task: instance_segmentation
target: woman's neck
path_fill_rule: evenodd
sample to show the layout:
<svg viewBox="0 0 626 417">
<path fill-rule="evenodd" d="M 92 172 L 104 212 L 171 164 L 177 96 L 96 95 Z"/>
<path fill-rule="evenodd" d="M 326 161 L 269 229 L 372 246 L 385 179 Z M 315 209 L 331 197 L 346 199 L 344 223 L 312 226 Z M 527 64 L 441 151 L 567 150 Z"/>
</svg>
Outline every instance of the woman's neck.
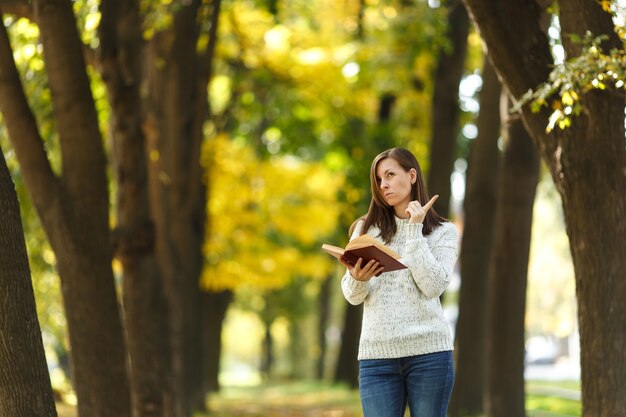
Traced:
<svg viewBox="0 0 626 417">
<path fill-rule="evenodd" d="M 397 205 L 399 206 L 394 206 L 394 210 L 395 216 L 401 219 L 406 219 L 410 218 L 410 214 L 406 212 L 407 205 L 401 205 L 403 206 Z"/>
</svg>

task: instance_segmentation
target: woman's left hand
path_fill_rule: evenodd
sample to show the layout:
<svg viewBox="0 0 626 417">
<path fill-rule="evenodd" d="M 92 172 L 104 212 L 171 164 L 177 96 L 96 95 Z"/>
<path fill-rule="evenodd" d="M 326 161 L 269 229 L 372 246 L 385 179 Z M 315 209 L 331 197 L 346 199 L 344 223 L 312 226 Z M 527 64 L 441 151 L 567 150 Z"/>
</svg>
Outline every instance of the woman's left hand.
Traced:
<svg viewBox="0 0 626 417">
<path fill-rule="evenodd" d="M 416 223 L 423 223 L 427 212 L 431 209 L 432 206 L 439 196 L 440 195 L 435 195 L 423 206 L 416 200 L 409 202 L 406 211 L 410 216 L 409 223 L 413 224 Z"/>
</svg>

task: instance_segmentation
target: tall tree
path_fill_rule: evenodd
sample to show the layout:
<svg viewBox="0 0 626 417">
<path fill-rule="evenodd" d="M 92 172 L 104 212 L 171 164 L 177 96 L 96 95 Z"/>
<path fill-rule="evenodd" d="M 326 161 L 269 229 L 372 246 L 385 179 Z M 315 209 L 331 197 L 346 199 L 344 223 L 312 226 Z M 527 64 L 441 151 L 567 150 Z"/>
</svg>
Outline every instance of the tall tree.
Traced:
<svg viewBox="0 0 626 417">
<path fill-rule="evenodd" d="M 0 290 L 3 300 L 0 304 L 0 332 L 4 341 L 0 345 L 0 415 L 17 417 L 38 416 L 53 417 L 57 415 L 38 321 L 23 230 L 21 221 L 19 203 L 3 153 L 0 149 L 0 248 Z M 5 76 L 4 72 L 0 69 L 0 80 Z"/>
<path fill-rule="evenodd" d="M 74 368 L 74 378 L 78 401 L 78 408 L 80 416 L 130 416 L 130 400 L 125 343 L 113 277 L 109 227 L 109 206 L 106 161 L 95 108 L 71 1 L 61 0 L 43 0 L 33 2 L 35 20 L 39 27 L 62 153 L 62 173 L 56 176 L 51 167 L 34 116 L 29 108 L 13 58 L 11 47 L 4 25 L 0 31 L 0 68 L 1 74 L 0 107 L 29 192 L 55 254 L 62 287 Z"/>
<path fill-rule="evenodd" d="M 111 113 L 110 133 L 112 137 L 112 149 L 111 160 L 117 184 L 116 191 L 117 225 L 113 233 L 115 255 L 121 262 L 123 269 L 123 302 L 130 358 L 130 370 L 134 416 L 161 416 L 172 415 L 173 411 L 169 330 L 169 313 L 160 270 L 156 259 L 154 225 L 151 217 L 148 187 L 148 178 L 145 134 L 142 129 L 143 119 L 142 103 L 140 92 L 145 44 L 142 34 L 144 24 L 137 1 L 106 0 L 100 4 L 101 22 L 98 29 L 100 42 L 97 66 L 107 87 Z"/>
<path fill-rule="evenodd" d="M 119 227 L 116 232 L 118 254 L 124 266 L 124 291 L 131 356 L 141 355 L 132 365 L 136 410 L 146 413 L 171 413 L 172 403 L 178 415 L 186 415 L 193 409 L 202 409 L 204 400 L 201 367 L 202 350 L 200 298 L 198 283 L 201 263 L 202 225 L 204 221 L 200 160 L 199 156 L 204 124 L 209 116 L 206 93 L 212 66 L 212 57 L 215 49 L 220 0 L 209 2 L 196 2 L 186 7 L 169 11 L 174 16 L 174 23 L 145 43 L 142 38 L 143 18 L 139 13 L 139 3 L 110 1 L 102 4 L 102 22 L 100 26 L 102 74 L 107 84 L 115 122 L 113 126 L 114 160 L 118 182 Z M 157 175 L 148 181 L 146 145 L 146 134 L 151 139 L 152 175 Z M 205 296 L 205 311 L 212 312 L 221 300 Z M 151 93 L 142 104 L 140 93 L 142 79 Z M 212 346 L 220 342 L 214 331 L 203 339 Z M 177 275 L 178 262 L 187 263 L 187 274 Z M 209 40 L 198 56 L 196 48 L 203 36 Z M 181 99 L 186 102 L 191 98 L 193 107 L 172 105 Z M 174 214 L 181 220 L 174 228 L 168 228 Z M 156 206 L 166 201 L 170 209 L 162 210 Z M 170 64 L 163 69 L 157 60 L 164 59 Z M 171 38 L 177 38 L 176 51 L 169 42 Z M 181 179 L 174 184 L 165 180 L 174 177 Z M 186 135 L 188 141 L 178 141 L 179 135 Z M 159 164 L 166 158 L 167 171 Z M 165 302 L 164 283 L 167 289 L 168 304 Z M 169 103 L 156 102 L 152 100 L 173 100 Z M 152 184 L 151 197 L 148 191 L 148 182 Z M 155 249 L 160 248 L 158 263 Z"/>
<path fill-rule="evenodd" d="M 479 98 L 480 110 L 477 121 L 478 135 L 471 145 L 468 167 L 467 184 L 464 205 L 464 227 L 460 259 L 461 281 L 459 300 L 459 312 L 455 335 L 456 364 L 455 387 L 452 394 L 449 410 L 450 417 L 478 416 L 483 414 L 483 405 L 485 366 L 486 315 L 488 276 L 493 241 L 500 153 L 497 146 L 501 126 L 499 112 L 501 86 L 496 74 L 489 62 L 485 57 L 482 75 L 483 83 Z"/>
<path fill-rule="evenodd" d="M 319 313 L 318 318 L 318 330 L 317 332 L 319 348 L 319 355 L 317 359 L 315 374 L 316 378 L 321 380 L 325 378 L 326 358 L 328 347 L 326 333 L 328 328 L 331 310 L 331 299 L 333 280 L 336 274 L 333 273 L 324 279 L 320 286 L 318 296 L 318 309 Z"/>
<path fill-rule="evenodd" d="M 221 355 L 222 351 L 222 335 L 223 323 L 229 306 L 233 299 L 233 292 L 229 290 L 215 292 L 209 291 L 203 293 L 202 298 L 202 314 L 205 320 L 203 327 L 203 374 L 202 378 L 203 382 L 203 390 L 205 394 L 216 392 L 220 390 L 219 376 Z"/>
<path fill-rule="evenodd" d="M 436 69 L 432 102 L 432 125 L 431 132 L 430 165 L 428 176 L 428 187 L 431 193 L 440 195 L 435 204 L 435 210 L 444 217 L 448 217 L 451 192 L 450 177 L 454 168 L 454 160 L 457 148 L 456 143 L 459 130 L 459 84 L 463 74 L 467 52 L 467 40 L 470 26 L 468 14 L 461 0 L 452 0 L 447 3 L 448 10 L 447 21 L 448 29 L 446 35 L 447 41 L 439 55 Z"/>
<path fill-rule="evenodd" d="M 358 387 L 359 371 L 357 359 L 358 355 L 359 340 L 361 332 L 361 325 L 363 313 L 363 304 L 356 306 L 346 307 L 345 311 L 344 324 L 341 334 L 341 346 L 337 362 L 335 377 L 335 382 L 343 382 L 354 388 Z"/>
<path fill-rule="evenodd" d="M 522 108 L 524 122 L 548 165 L 552 177 L 561 196 L 576 278 L 579 326 L 580 330 L 583 416 L 606 417 L 626 414 L 626 398 L 621 393 L 626 392 L 626 351 L 622 348 L 626 343 L 626 306 L 621 299 L 626 292 L 626 282 L 623 278 L 626 267 L 626 193 L 624 130 L 624 96 L 610 91 L 593 90 L 583 95 L 581 99 L 585 110 L 572 121 L 571 128 L 547 133 L 548 109 L 534 113 L 528 105 Z M 464 0 L 483 38 L 491 60 L 513 97 L 517 98 L 547 80 L 553 62 L 548 40 L 540 24 L 542 9 L 536 2 L 521 0 L 502 2 L 491 0 Z M 559 15 L 563 34 L 576 34 L 582 37 L 586 31 L 608 37 L 603 46 L 607 50 L 620 47 L 610 15 L 604 12 L 598 2 L 578 0 L 559 1 Z M 578 45 L 564 40 L 564 46 L 568 57 L 576 57 L 580 52 Z"/>
<path fill-rule="evenodd" d="M 222 347 L 222 329 L 227 310 L 233 299 L 233 293 L 229 289 L 221 291 L 206 291 L 202 292 L 201 307 L 204 322 L 202 329 L 203 340 L 202 345 L 203 368 L 202 373 L 202 390 L 204 395 L 220 390 L 219 376 Z M 218 29 L 218 24 L 221 11 L 221 0 L 213 0 L 212 9 L 210 19 L 209 38 L 206 57 L 205 68 L 208 73 L 205 78 L 209 83 L 214 66 Z M 205 235 L 210 235 L 210 219 L 208 215 L 205 224 Z M 206 108 L 206 116 L 210 118 L 212 112 L 210 106 Z M 204 188 L 209 187 L 207 181 Z"/>
<path fill-rule="evenodd" d="M 345 301 L 345 311 L 343 319 L 343 327 L 341 331 L 341 342 L 333 378 L 335 382 L 343 382 L 354 388 L 358 387 L 359 372 L 357 359 L 362 325 L 363 311 L 363 305 L 355 306 Z M 367 5 L 364 0 L 359 0 L 358 7 L 356 15 L 357 19 L 357 29 L 355 33 L 355 37 L 359 42 L 363 42 L 365 38 L 365 26 L 364 17 Z M 383 105 L 385 98 L 381 98 L 378 114 L 379 118 L 382 115 L 388 118 L 391 113 L 391 105 L 393 102 L 390 98 L 387 101 L 388 106 Z M 356 171 L 364 172 L 361 169 Z"/>
<path fill-rule="evenodd" d="M 199 283 L 203 262 L 202 250 L 205 216 L 205 193 L 200 156 L 201 146 L 204 136 L 204 126 L 209 113 L 207 94 L 207 84 L 211 77 L 212 62 L 215 46 L 215 33 L 221 0 L 206 2 L 195 0 L 176 7 L 171 26 L 156 34 L 150 41 L 147 52 L 147 80 L 149 85 L 146 123 L 147 143 L 150 155 L 149 175 L 151 207 L 156 231 L 156 253 L 163 276 L 171 314 L 171 344 L 173 349 L 172 368 L 175 382 L 176 414 L 184 417 L 196 410 L 204 410 L 202 351 L 202 332 L 201 295 Z M 199 49 L 200 36 L 206 36 L 207 28 L 210 36 L 204 48 Z"/>
<path fill-rule="evenodd" d="M 489 417 L 525 417 L 524 364 L 525 340 L 525 303 L 533 208 L 539 168 L 539 155 L 519 116 L 509 114 L 508 97 L 503 93 L 501 118 L 504 126 L 503 139 L 505 146 L 498 187 L 498 199 L 495 223 L 494 249 L 489 277 L 486 355 L 487 359 L 486 382 L 486 412 Z"/>
</svg>

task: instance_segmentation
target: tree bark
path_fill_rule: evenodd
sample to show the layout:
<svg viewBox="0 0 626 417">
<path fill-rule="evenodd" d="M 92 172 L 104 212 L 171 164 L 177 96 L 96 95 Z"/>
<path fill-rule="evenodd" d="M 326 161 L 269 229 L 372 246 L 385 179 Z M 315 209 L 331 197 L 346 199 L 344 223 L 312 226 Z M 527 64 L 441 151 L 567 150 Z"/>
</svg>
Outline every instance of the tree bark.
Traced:
<svg viewBox="0 0 626 417">
<path fill-rule="evenodd" d="M 494 249 L 489 279 L 487 355 L 486 409 L 488 417 L 525 417 L 524 363 L 525 341 L 525 303 L 533 208 L 539 168 L 539 157 L 533 142 L 519 118 L 510 116 L 507 96 L 503 94 L 501 117 L 506 128 L 504 136 L 505 147 L 499 185 L 495 232 Z"/>
<path fill-rule="evenodd" d="M 553 177 L 558 179 L 557 186 L 562 197 L 576 278 L 581 349 L 583 416 L 607 417 L 626 414 L 626 349 L 626 304 L 622 301 L 626 290 L 626 220 L 626 156 L 624 124 L 624 95 L 595 91 L 584 97 L 585 112 L 571 126 L 574 136 L 560 141 L 562 151 L 560 162 L 554 154 Z M 562 32 L 582 35 L 589 29 L 594 35 L 605 34 L 611 37 L 604 45 L 605 49 L 624 47 L 615 37 L 610 15 L 601 10 L 599 3 L 568 0 L 559 2 Z M 568 57 L 580 54 L 579 46 L 564 38 L 564 45 Z"/>
<path fill-rule="evenodd" d="M 0 345 L 0 416 L 22 417 L 39 416 L 53 417 L 57 416 L 37 315 L 28 259 L 17 196 L 4 156 L 0 149 L 0 249 L 0 293 L 3 301 L 0 305 L 0 331 L 3 341 Z"/>
<path fill-rule="evenodd" d="M 359 386 L 359 368 L 357 359 L 358 355 L 359 341 L 361 332 L 363 309 L 363 304 L 356 306 L 347 303 L 344 321 L 344 326 L 341 336 L 342 341 L 336 368 L 335 381 L 347 383 L 350 387 L 355 388 Z M 351 343 L 351 341 L 356 341 L 356 343 Z"/>
<path fill-rule="evenodd" d="M 326 336 L 326 332 L 328 328 L 331 311 L 331 286 L 335 283 L 332 275 L 328 277 L 321 283 L 318 298 L 318 307 L 319 311 L 318 322 L 318 333 L 319 355 L 316 366 L 316 378 L 323 381 L 325 374 L 325 370 L 326 358 L 328 347 Z"/>
<path fill-rule="evenodd" d="M 455 387 L 453 391 L 448 414 L 452 417 L 478 416 L 483 414 L 483 405 L 485 370 L 486 312 L 489 265 L 491 257 L 496 206 L 497 185 L 499 172 L 499 152 L 497 144 L 500 134 L 500 124 L 499 109 L 501 86 L 496 74 L 489 62 L 485 57 L 482 76 L 483 82 L 480 98 L 480 111 L 477 122 L 479 135 L 471 145 L 468 168 L 466 192 L 464 206 L 464 227 L 460 260 L 461 274 L 461 285 L 459 299 L 459 311 L 455 338 L 456 364 Z"/>
<path fill-rule="evenodd" d="M 260 372 L 262 376 L 266 380 L 270 380 L 273 374 L 272 372 L 274 367 L 274 343 L 273 336 L 271 331 L 271 327 L 274 320 L 267 318 L 263 318 L 264 330 L 264 337 L 262 343 L 262 347 L 260 367 Z"/>
<path fill-rule="evenodd" d="M 469 31 L 469 19 L 464 4 L 459 0 L 449 1 L 448 22 L 448 32 L 447 36 L 451 46 L 451 51 L 441 51 L 438 60 L 432 104 L 432 122 L 430 156 L 430 165 L 428 177 L 428 187 L 431 193 L 440 195 L 434 205 L 436 213 L 448 218 L 451 193 L 450 177 L 452 173 L 457 148 L 456 144 L 459 127 L 459 107 L 458 98 L 459 84 L 462 78 L 467 50 L 467 39 Z"/>
<path fill-rule="evenodd" d="M 206 394 L 220 391 L 219 376 L 220 364 L 222 348 L 222 333 L 223 323 L 229 306 L 233 299 L 233 295 L 232 291 L 223 291 L 218 293 L 204 292 L 202 301 L 204 321 L 204 335 L 203 346 L 205 350 L 203 355 L 204 361 L 203 379 L 204 385 L 203 391 Z"/>
<path fill-rule="evenodd" d="M 107 87 L 112 113 L 111 121 L 112 143 L 112 163 L 117 183 L 117 214 L 118 223 L 114 233 L 115 254 L 123 265 L 123 300 L 129 352 L 131 359 L 131 384 L 134 415 L 138 417 L 172 416 L 174 412 L 171 383 L 168 308 L 161 275 L 155 254 L 154 227 L 150 212 L 147 176 L 146 142 L 142 127 L 143 114 L 139 88 L 142 80 L 141 66 L 144 55 L 142 33 L 143 22 L 139 12 L 139 5 L 136 1 L 123 2 L 111 0 L 101 2 L 100 47 L 99 61 L 102 77 Z"/>
<path fill-rule="evenodd" d="M 207 94 L 207 84 L 211 76 L 212 60 L 216 40 L 217 18 L 219 14 L 220 0 L 211 2 L 209 44 L 203 55 L 198 55 L 196 48 L 199 34 L 198 13 L 203 2 L 196 0 L 180 6 L 170 28 L 154 36 L 148 48 L 149 58 L 148 78 L 150 87 L 146 131 L 151 162 L 149 169 L 151 205 L 156 228 L 156 249 L 170 307 L 172 360 L 177 415 L 187 416 L 194 411 L 205 409 L 202 378 L 202 332 L 201 295 L 199 284 L 203 261 L 202 246 L 204 239 L 205 206 L 205 191 L 203 183 L 203 169 L 200 164 L 200 149 L 204 135 L 203 128 L 209 114 Z"/>
<path fill-rule="evenodd" d="M 113 279 L 108 210 L 109 206 L 106 173 L 106 162 L 93 99 L 91 93 L 71 2 L 62 0 L 34 1 L 34 16 L 39 27 L 62 152 L 63 175 L 57 178 L 51 170 L 34 117 L 28 106 L 11 53 L 11 48 L 3 26 L 0 35 L 0 69 L 2 84 L 0 91 L 0 109 L 4 115 L 10 138 L 21 166 L 26 185 L 56 256 L 63 294 L 74 368 L 74 377 L 79 415 L 94 417 L 130 417 L 130 400 L 125 343 Z"/>
<path fill-rule="evenodd" d="M 546 133 L 548 109 L 534 114 L 527 105 L 522 108 L 524 121 L 549 166 L 552 177 L 561 196 L 576 278 L 581 350 L 582 399 L 584 416 L 603 417 L 626 415 L 626 397 L 620 394 L 626 391 L 626 351 L 622 348 L 626 343 L 626 304 L 620 299 L 626 292 L 626 281 L 623 276 L 626 265 L 626 224 L 623 220 L 626 215 L 626 152 L 624 148 L 624 97 L 611 91 L 591 91 L 582 97 L 585 110 L 573 120 L 570 128 Z M 517 98 L 547 79 L 552 63 L 548 41 L 540 26 L 541 8 L 534 2 L 519 0 L 500 2 L 492 0 L 465 0 L 489 52 L 489 57 L 513 96 Z M 559 3 L 563 33 L 582 33 L 588 29 L 595 35 L 606 34 L 609 38 L 605 49 L 621 45 L 614 32 L 610 14 L 601 12 L 601 6 L 595 2 L 568 0 Z M 565 41 L 566 53 L 571 57 L 578 53 L 577 48 Z"/>
</svg>

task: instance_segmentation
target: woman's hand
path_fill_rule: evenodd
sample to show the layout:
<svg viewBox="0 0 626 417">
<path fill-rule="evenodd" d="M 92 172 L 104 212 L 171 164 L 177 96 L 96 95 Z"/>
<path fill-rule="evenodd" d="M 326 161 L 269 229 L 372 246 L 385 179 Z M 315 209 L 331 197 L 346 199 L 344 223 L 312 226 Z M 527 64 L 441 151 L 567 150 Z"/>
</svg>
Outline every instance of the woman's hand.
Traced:
<svg viewBox="0 0 626 417">
<path fill-rule="evenodd" d="M 430 201 L 423 206 L 417 200 L 409 202 L 406 211 L 410 216 L 409 223 L 413 224 L 416 223 L 423 223 L 427 212 L 431 209 L 432 206 L 439 196 L 440 195 L 434 195 L 430 200 Z"/>
<path fill-rule="evenodd" d="M 347 268 L 349 272 L 353 279 L 364 282 L 368 281 L 373 277 L 383 272 L 384 268 L 385 267 L 379 266 L 379 262 L 373 259 L 368 262 L 363 268 L 361 266 L 363 259 L 359 258 L 354 267 L 342 259 L 341 261 Z"/>
</svg>

